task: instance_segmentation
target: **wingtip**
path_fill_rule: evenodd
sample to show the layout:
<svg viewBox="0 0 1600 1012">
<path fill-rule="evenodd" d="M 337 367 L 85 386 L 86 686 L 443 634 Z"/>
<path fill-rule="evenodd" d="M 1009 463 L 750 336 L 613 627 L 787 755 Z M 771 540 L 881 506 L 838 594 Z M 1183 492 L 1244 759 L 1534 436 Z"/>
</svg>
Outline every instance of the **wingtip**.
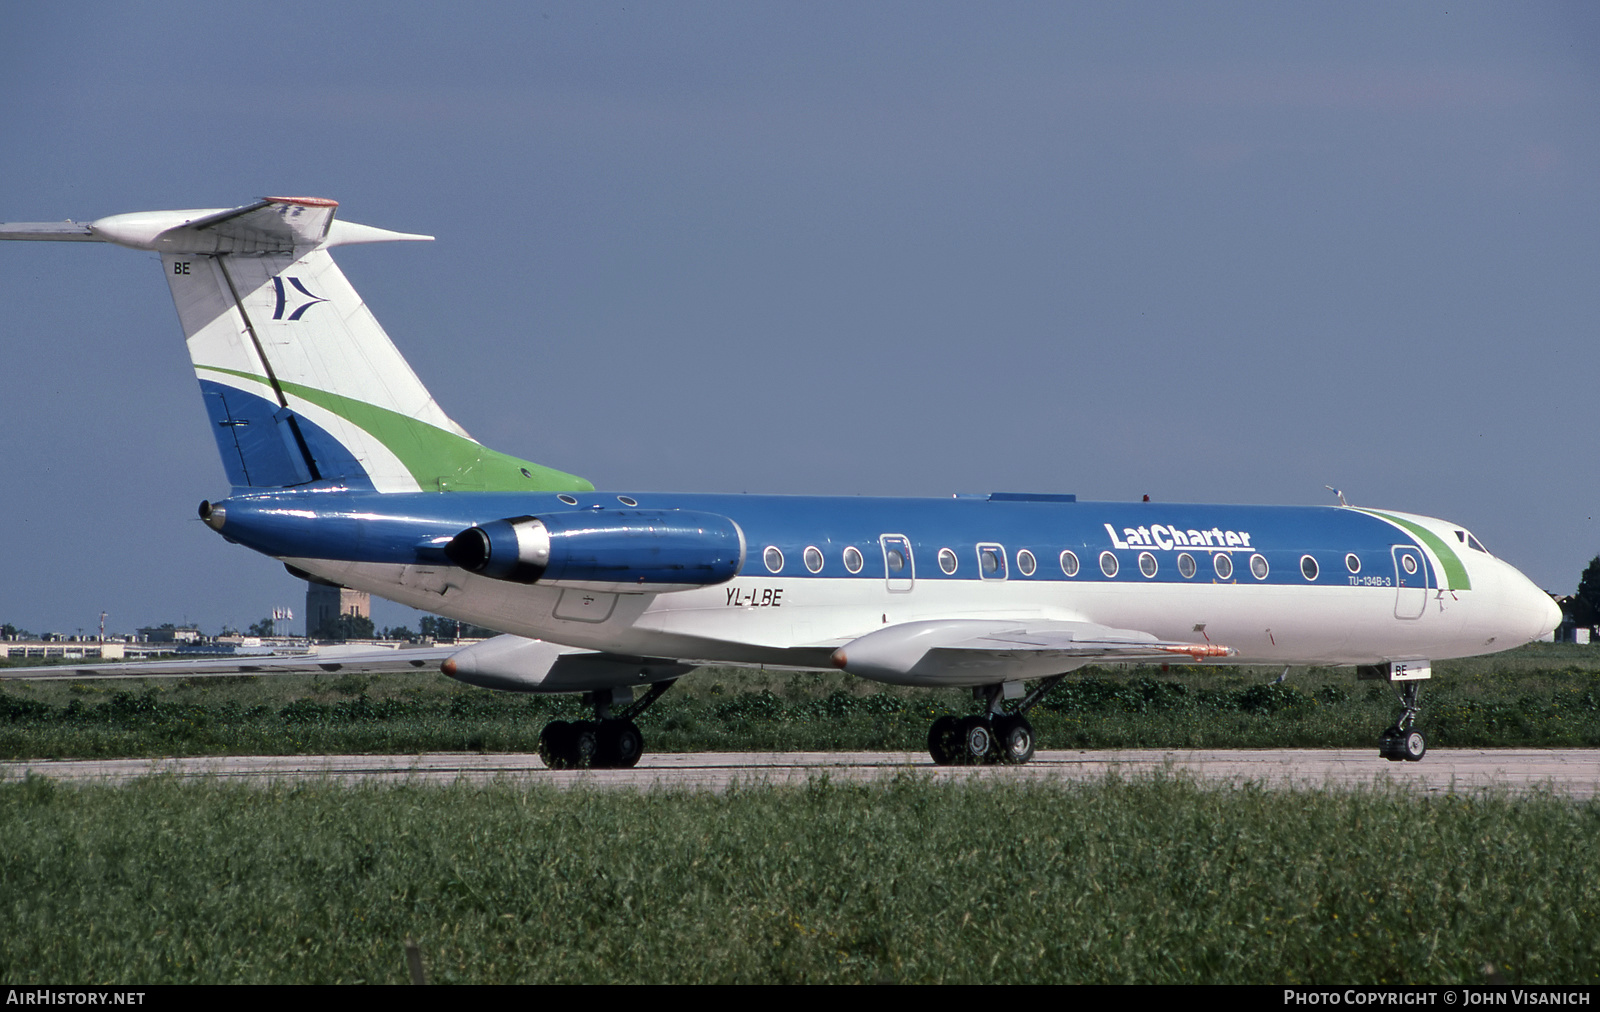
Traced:
<svg viewBox="0 0 1600 1012">
<path fill-rule="evenodd" d="M 264 200 L 277 203 L 284 203 L 312 207 L 330 207 L 335 208 L 339 207 L 339 202 L 330 198 L 283 196 L 266 196 Z"/>
</svg>

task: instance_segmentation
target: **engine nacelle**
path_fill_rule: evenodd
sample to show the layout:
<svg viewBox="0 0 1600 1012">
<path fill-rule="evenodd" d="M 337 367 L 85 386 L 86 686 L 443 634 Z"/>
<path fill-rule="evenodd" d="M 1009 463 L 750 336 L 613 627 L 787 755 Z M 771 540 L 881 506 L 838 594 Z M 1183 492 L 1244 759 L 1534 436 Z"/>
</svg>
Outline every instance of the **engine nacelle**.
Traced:
<svg viewBox="0 0 1600 1012">
<path fill-rule="evenodd" d="M 612 592 L 664 592 L 716 585 L 732 579 L 743 566 L 746 546 L 743 532 L 733 520 L 716 514 L 678 510 L 584 510 L 508 518 L 472 527 L 456 536 L 444 550 L 453 563 L 471 572 L 513 582 Z"/>
</svg>

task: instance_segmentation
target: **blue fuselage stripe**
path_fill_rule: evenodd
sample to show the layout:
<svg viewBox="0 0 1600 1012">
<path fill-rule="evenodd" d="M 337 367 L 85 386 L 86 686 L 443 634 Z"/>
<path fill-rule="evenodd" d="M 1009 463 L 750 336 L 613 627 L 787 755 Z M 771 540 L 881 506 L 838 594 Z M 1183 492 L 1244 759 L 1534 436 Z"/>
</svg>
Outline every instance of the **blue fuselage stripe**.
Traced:
<svg viewBox="0 0 1600 1012">
<path fill-rule="evenodd" d="M 1124 582 L 1224 582 L 1307 586 L 1395 586 L 1394 545 L 1415 545 L 1411 536 L 1396 526 L 1361 512 L 1344 508 L 1187 504 L 989 501 L 969 498 L 927 499 L 647 493 L 569 493 L 575 504 L 551 494 L 472 492 L 389 494 L 328 487 L 243 494 L 227 500 L 225 536 L 272 556 L 405 564 L 440 564 L 444 543 L 464 529 L 503 518 L 594 509 L 694 510 L 732 518 L 744 532 L 747 549 L 741 577 L 782 575 L 785 579 L 846 578 L 930 581 L 983 579 L 978 546 L 1002 545 L 1006 555 L 1005 577 L 1011 581 Z M 910 568 L 890 574 L 881 537 L 899 535 L 910 541 Z M 776 575 L 767 568 L 765 548 L 779 548 L 783 562 Z M 853 546 L 861 555 L 860 572 L 848 572 L 844 553 Z M 955 553 L 955 572 L 945 573 L 938 558 L 942 548 Z M 1060 560 L 1066 550 L 1077 556 L 1077 574 L 1068 577 Z M 805 551 L 819 549 L 823 565 L 814 574 L 806 564 Z M 1439 587 L 1425 552 L 1422 586 Z M 1102 552 L 1115 558 L 1114 577 L 1102 572 Z M 1179 562 L 1184 553 L 1195 562 L 1193 577 L 1186 577 Z M 1219 576 L 1218 554 L 1227 557 L 1232 573 Z M 1266 576 L 1258 577 L 1257 554 L 1265 561 Z M 1029 574 L 1022 552 L 1032 553 L 1033 571 Z"/>
</svg>

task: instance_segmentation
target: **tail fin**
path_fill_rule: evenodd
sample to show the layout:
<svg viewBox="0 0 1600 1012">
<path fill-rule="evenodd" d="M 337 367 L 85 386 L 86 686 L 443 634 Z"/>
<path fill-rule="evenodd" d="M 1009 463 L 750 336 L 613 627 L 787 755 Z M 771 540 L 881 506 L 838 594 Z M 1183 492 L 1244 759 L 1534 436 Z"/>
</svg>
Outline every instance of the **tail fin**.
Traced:
<svg viewBox="0 0 1600 1012">
<path fill-rule="evenodd" d="M 336 265 L 327 249 L 344 244 L 432 239 L 335 220 L 337 202 L 319 198 L 274 197 L 235 209 L 134 213 L 89 223 L 0 225 L 0 238 L 105 241 L 160 253 L 228 478 L 236 488 L 267 488 L 326 482 L 387 492 L 426 490 L 587 490 L 593 487 L 582 479 L 482 447 L 442 411 Z"/>
</svg>

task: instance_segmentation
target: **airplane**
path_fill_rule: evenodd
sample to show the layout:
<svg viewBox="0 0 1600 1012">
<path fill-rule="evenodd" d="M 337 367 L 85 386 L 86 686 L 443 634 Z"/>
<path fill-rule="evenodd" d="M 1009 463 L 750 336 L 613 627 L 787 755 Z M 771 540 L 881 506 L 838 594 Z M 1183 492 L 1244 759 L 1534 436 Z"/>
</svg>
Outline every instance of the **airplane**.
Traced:
<svg viewBox="0 0 1600 1012">
<path fill-rule="evenodd" d="M 441 670 L 464 683 L 513 692 L 582 693 L 595 718 L 542 728 L 539 752 L 552 768 L 633 766 L 646 747 L 636 719 L 685 673 L 702 664 L 835 669 L 888 684 L 971 688 L 977 712 L 933 721 L 927 749 L 937 764 L 1026 764 L 1036 748 L 1028 713 L 1064 676 L 1089 663 L 1160 662 L 1346 666 L 1395 688 L 1401 713 L 1378 741 L 1381 758 L 1420 761 L 1428 747 L 1416 719 L 1433 660 L 1503 651 L 1550 633 L 1562 616 L 1549 596 L 1457 523 L 1398 511 L 1344 505 L 1296 506 L 1080 502 L 1073 495 L 1003 492 L 938 499 L 659 493 L 630 488 L 599 490 L 583 478 L 482 446 L 440 408 L 332 259 L 331 248 L 351 244 L 432 239 L 343 221 L 330 198 L 268 197 L 236 208 L 141 212 L 82 222 L 0 224 L 0 240 L 99 241 L 160 254 L 231 492 L 200 504 L 199 517 L 223 538 L 281 561 L 294 576 L 355 588 L 419 609 L 502 631 L 502 635 L 442 655 Z M 269 670 L 273 664 L 255 659 L 232 670 Z"/>
</svg>

